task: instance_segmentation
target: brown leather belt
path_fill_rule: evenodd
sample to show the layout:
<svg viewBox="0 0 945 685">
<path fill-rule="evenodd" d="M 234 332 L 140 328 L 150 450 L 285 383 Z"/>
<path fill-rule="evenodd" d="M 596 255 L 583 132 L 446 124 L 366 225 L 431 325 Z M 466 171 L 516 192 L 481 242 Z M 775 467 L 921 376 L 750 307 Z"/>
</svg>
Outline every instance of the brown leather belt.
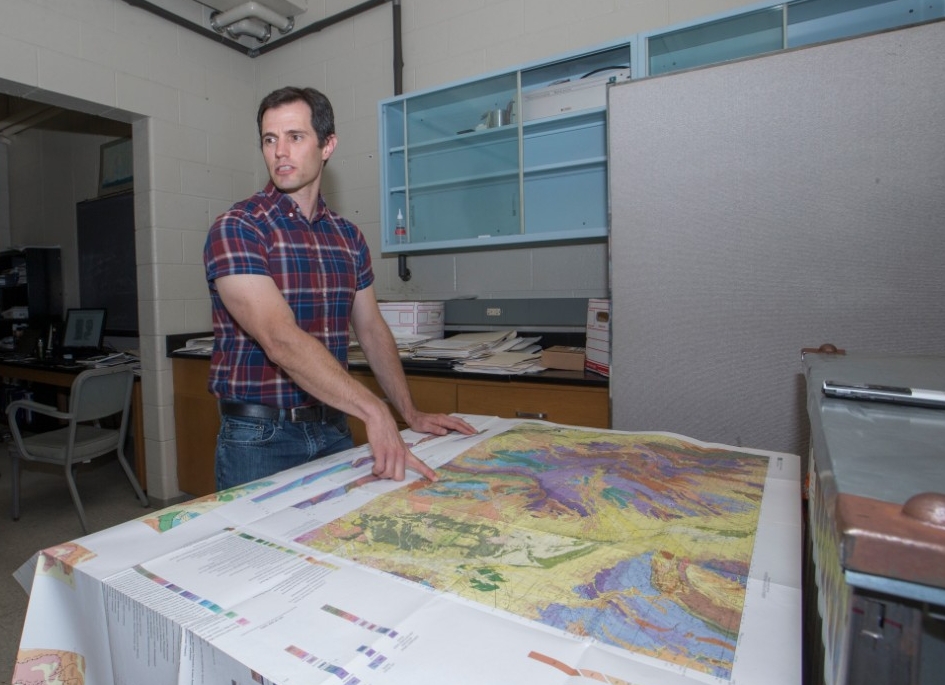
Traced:
<svg viewBox="0 0 945 685">
<path fill-rule="evenodd" d="M 323 422 L 334 416 L 339 415 L 340 411 L 328 405 L 322 403 L 311 405 L 288 408 L 279 408 L 266 405 L 240 402 L 229 400 L 220 400 L 220 414 L 238 417 L 288 421 L 293 422 Z"/>
</svg>

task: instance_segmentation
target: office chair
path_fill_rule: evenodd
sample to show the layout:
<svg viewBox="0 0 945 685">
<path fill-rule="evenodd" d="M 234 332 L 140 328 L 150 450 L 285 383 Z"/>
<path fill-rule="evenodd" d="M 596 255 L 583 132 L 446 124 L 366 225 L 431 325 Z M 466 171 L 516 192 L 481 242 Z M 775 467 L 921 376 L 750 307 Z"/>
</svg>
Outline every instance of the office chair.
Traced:
<svg viewBox="0 0 945 685">
<path fill-rule="evenodd" d="M 124 452 L 134 377 L 133 369 L 129 365 L 89 369 L 78 374 L 72 385 L 68 412 L 62 412 L 55 407 L 30 400 L 17 400 L 10 403 L 6 411 L 13 442 L 9 449 L 12 469 L 12 519 L 19 520 L 20 490 L 20 459 L 62 466 L 84 533 L 89 532 L 84 510 L 74 481 L 76 466 L 114 451 L 140 502 L 147 507 L 149 503 L 127 461 Z M 20 422 L 28 416 L 28 411 L 56 418 L 68 423 L 61 428 L 25 436 Z M 119 428 L 103 428 L 98 420 L 120 414 Z"/>
</svg>

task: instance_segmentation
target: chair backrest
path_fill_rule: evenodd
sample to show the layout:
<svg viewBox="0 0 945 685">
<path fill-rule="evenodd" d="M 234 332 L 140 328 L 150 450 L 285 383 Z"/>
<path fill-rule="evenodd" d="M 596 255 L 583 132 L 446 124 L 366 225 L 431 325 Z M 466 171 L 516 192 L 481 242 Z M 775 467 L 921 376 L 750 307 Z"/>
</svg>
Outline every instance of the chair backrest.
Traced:
<svg viewBox="0 0 945 685">
<path fill-rule="evenodd" d="M 70 412 L 77 422 L 92 421 L 123 412 L 122 425 L 127 422 L 127 410 L 129 406 L 134 379 L 134 370 L 129 366 L 116 366 L 112 367 L 90 369 L 80 373 L 73 382 L 70 399 Z"/>
</svg>

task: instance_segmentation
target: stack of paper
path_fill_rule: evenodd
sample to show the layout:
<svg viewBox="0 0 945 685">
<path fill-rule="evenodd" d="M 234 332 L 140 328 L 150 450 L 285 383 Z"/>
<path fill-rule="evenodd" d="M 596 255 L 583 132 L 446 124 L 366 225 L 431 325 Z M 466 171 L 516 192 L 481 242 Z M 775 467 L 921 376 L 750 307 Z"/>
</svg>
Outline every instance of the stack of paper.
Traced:
<svg viewBox="0 0 945 685">
<path fill-rule="evenodd" d="M 392 332 L 395 340 L 399 356 L 403 359 L 409 358 L 413 356 L 417 347 L 432 339 L 429 335 L 405 333 Z M 359 343 L 352 335 L 349 346 L 348 357 L 348 363 L 351 365 L 367 365 L 367 360 Z"/>
<path fill-rule="evenodd" d="M 398 350 L 402 355 L 412 353 L 421 345 L 431 340 L 433 336 L 421 334 L 397 333 L 393 333 Z"/>
<path fill-rule="evenodd" d="M 517 343 L 517 333 L 513 329 L 503 331 L 492 331 L 460 334 L 447 338 L 427 341 L 416 348 L 416 356 L 444 359 L 472 359 L 496 352 L 508 350 Z"/>
<path fill-rule="evenodd" d="M 435 338 L 414 334 L 394 334 L 400 357 L 405 360 L 413 360 L 419 363 L 431 360 L 442 360 L 447 364 L 453 361 L 455 370 L 479 373 L 514 375 L 544 370 L 539 364 L 541 349 L 537 343 L 541 337 L 519 338 L 513 329 L 459 334 L 448 338 Z M 353 337 L 348 354 L 348 363 L 352 366 L 366 365 L 367 361 L 362 350 Z"/>
<path fill-rule="evenodd" d="M 540 358 L 541 348 L 537 343 L 541 337 L 519 338 L 514 330 L 495 331 L 459 334 L 445 339 L 432 341 L 420 345 L 414 353 L 414 359 L 425 357 L 430 358 L 455 360 L 453 369 L 460 371 L 508 375 L 516 375 L 544 370 L 537 362 Z"/>
<path fill-rule="evenodd" d="M 177 352 L 196 353 L 201 353 L 209 355 L 212 352 L 214 336 L 206 336 L 187 340 L 186 345 L 173 351 Z"/>
<path fill-rule="evenodd" d="M 96 368 L 101 368 L 128 364 L 134 366 L 140 366 L 140 361 L 138 355 L 133 352 L 116 352 L 110 354 L 91 357 L 90 358 L 76 361 L 77 364 Z"/>
<path fill-rule="evenodd" d="M 454 370 L 469 372 L 508 375 L 517 375 L 537 372 L 545 369 L 539 364 L 540 358 L 540 353 L 507 351 L 493 354 L 477 359 L 461 362 L 454 366 Z"/>
</svg>

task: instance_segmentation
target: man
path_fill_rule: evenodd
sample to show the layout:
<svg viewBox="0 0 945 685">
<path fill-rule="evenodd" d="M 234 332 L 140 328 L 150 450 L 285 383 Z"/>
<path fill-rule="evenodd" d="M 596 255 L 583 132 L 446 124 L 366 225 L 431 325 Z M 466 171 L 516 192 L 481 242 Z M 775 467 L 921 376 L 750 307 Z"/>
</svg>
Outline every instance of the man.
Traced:
<svg viewBox="0 0 945 685">
<path fill-rule="evenodd" d="M 408 450 L 385 403 L 346 372 L 349 322 L 376 377 L 390 401 L 414 430 L 442 435 L 452 430 L 473 434 L 474 428 L 458 417 L 420 412 L 413 404 L 391 332 L 380 313 L 374 292 L 370 253 L 359 229 L 327 208 L 320 192 L 323 169 L 337 144 L 331 105 L 326 97 L 315 89 L 286 87 L 272 92 L 260 103 L 257 118 L 262 153 L 271 179 L 264 189 L 218 217 L 208 235 L 204 255 L 213 308 L 214 341 L 209 388 L 220 400 L 221 426 L 217 444 L 215 469 L 217 489 L 228 488 L 353 446 L 345 413 L 365 422 L 376 476 L 402 480 L 408 467 L 433 480 L 435 473 Z"/>
</svg>

